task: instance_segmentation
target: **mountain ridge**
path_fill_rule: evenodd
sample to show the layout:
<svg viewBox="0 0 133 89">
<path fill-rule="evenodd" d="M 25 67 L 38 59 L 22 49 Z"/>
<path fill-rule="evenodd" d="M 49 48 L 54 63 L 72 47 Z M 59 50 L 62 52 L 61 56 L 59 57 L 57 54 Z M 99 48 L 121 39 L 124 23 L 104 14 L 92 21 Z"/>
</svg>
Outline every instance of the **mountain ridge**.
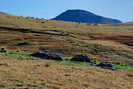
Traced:
<svg viewBox="0 0 133 89">
<path fill-rule="evenodd" d="M 74 9 L 72 10 L 68 10 L 64 12 L 52 19 L 53 20 L 67 21 L 74 22 L 90 23 L 103 24 L 111 24 L 122 23 L 122 21 L 115 19 L 109 18 L 94 14 L 94 13 L 87 11 L 78 9 Z"/>
</svg>

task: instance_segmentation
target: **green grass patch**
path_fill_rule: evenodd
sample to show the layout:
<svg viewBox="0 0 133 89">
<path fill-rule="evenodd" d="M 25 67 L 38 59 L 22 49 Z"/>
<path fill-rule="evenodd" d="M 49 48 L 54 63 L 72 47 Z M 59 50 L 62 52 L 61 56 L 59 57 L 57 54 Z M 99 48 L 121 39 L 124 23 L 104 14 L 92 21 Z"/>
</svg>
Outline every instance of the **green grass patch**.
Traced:
<svg viewBox="0 0 133 89">
<path fill-rule="evenodd" d="M 69 61 L 63 61 L 59 62 L 59 64 L 71 66 L 86 66 L 90 65 L 90 63 L 84 62 L 77 62 L 71 61 L 67 60 Z"/>
<path fill-rule="evenodd" d="M 33 57 L 28 53 L 21 51 L 14 51 L 8 50 L 7 52 L 3 53 L 0 54 L 5 54 L 5 57 L 7 55 L 8 56 L 12 56 L 20 60 L 38 60 L 38 58 Z M 73 66 L 79 66 L 85 67 L 89 66 L 87 67 L 92 66 L 93 63 L 86 62 L 82 62 L 70 61 L 71 57 L 65 56 L 67 57 L 62 58 L 65 60 L 61 61 L 56 61 L 54 62 L 58 63 L 62 65 Z M 133 66 L 131 66 L 120 64 L 114 64 L 114 66 L 118 69 L 128 70 L 132 70 L 133 72 Z M 96 61 L 96 64 L 99 64 L 100 62 L 101 61 Z"/>
<path fill-rule="evenodd" d="M 1 54 L 5 54 L 5 56 L 9 56 L 14 57 L 20 60 L 26 60 L 24 59 L 29 60 L 37 59 L 33 57 L 28 53 L 21 51 L 13 51 L 9 50 L 6 52 Z"/>
<path fill-rule="evenodd" d="M 70 66 L 79 66 L 86 67 L 89 66 L 87 67 L 92 66 L 92 63 L 84 62 L 80 62 L 66 61 L 61 61 L 60 64 Z M 114 66 L 118 69 L 126 70 L 130 70 L 133 71 L 133 66 L 124 65 L 120 64 L 122 65 L 114 64 Z M 101 63 L 99 62 L 99 61 L 95 63 L 97 64 Z"/>
<path fill-rule="evenodd" d="M 118 69 L 131 70 L 133 71 L 133 66 L 124 65 L 120 64 L 115 64 L 114 66 Z"/>
<path fill-rule="evenodd" d="M 7 51 L 7 54 L 14 55 L 18 55 L 27 57 L 31 57 L 31 55 L 22 51 Z"/>
</svg>

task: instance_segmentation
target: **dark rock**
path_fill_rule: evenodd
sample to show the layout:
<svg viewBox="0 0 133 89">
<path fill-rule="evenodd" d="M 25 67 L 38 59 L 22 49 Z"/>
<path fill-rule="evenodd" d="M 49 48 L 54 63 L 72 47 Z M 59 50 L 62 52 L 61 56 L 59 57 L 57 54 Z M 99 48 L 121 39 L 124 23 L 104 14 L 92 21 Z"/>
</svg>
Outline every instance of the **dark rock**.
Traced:
<svg viewBox="0 0 133 89">
<path fill-rule="evenodd" d="M 1 45 L 2 44 L 5 44 L 9 42 L 10 41 L 4 40 L 0 40 Z"/>
<path fill-rule="evenodd" d="M 22 46 L 31 45 L 31 43 L 25 42 L 21 42 L 23 43 L 18 43 L 17 46 Z"/>
<path fill-rule="evenodd" d="M 126 45 L 131 46 L 133 46 L 133 43 L 126 43 Z"/>
<path fill-rule="evenodd" d="M 63 59 L 59 54 L 55 53 L 49 53 L 48 55 L 48 59 L 60 60 L 64 60 Z"/>
<path fill-rule="evenodd" d="M 87 55 L 79 54 L 81 55 L 76 55 L 70 60 L 73 61 L 86 62 L 91 62 L 91 57 L 90 59 Z"/>
<path fill-rule="evenodd" d="M 32 56 L 44 59 L 48 58 L 46 57 L 48 56 L 44 53 L 39 51 L 37 52 L 36 52 L 30 55 Z"/>
<path fill-rule="evenodd" d="M 50 65 L 49 64 L 45 64 L 45 67 L 50 67 Z"/>
<path fill-rule="evenodd" d="M 40 51 L 36 52 L 32 54 L 31 55 L 35 57 L 37 57 L 43 59 L 50 59 L 53 60 L 51 59 L 56 60 L 63 60 L 62 56 L 57 53 L 53 53 L 47 52 L 49 53 L 45 52 Z"/>
<path fill-rule="evenodd" d="M 107 69 L 115 70 L 116 69 L 114 65 L 112 63 L 108 62 L 102 62 L 100 63 L 95 65 L 95 66 Z"/>
<path fill-rule="evenodd" d="M 3 53 L 7 52 L 8 51 L 4 48 L 0 48 L 0 52 Z"/>
</svg>

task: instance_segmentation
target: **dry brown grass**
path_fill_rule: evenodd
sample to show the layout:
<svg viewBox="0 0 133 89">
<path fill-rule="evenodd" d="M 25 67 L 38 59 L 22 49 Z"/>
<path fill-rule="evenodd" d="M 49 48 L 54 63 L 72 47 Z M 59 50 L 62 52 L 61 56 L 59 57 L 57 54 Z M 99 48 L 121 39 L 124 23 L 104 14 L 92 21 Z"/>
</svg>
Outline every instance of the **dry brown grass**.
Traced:
<svg viewBox="0 0 133 89">
<path fill-rule="evenodd" d="M 133 87 L 133 72 L 131 71 L 111 71 L 109 70 L 92 67 L 82 67 L 68 66 L 57 64 L 53 61 L 39 60 L 15 60 L 10 60 L 6 59 L 8 60 L 0 60 L 0 88 L 3 89 L 132 89 Z"/>
<path fill-rule="evenodd" d="M 6 48 L 8 49 L 25 51 L 30 53 L 35 51 L 39 48 L 46 48 L 52 51 L 64 53 L 66 55 L 72 55 L 80 53 L 84 53 L 90 56 L 96 60 L 105 61 L 111 61 L 115 63 L 119 62 L 120 63 L 133 65 L 133 50 L 132 46 L 127 45 L 127 43 L 133 43 L 133 26 L 131 23 L 112 25 L 108 24 L 106 25 L 100 24 L 96 25 L 92 24 L 74 23 L 60 21 L 56 21 L 41 19 L 28 19 L 23 17 L 7 15 L 8 14 L 0 14 L 0 47 Z M 13 56 L 4 55 L 0 54 L 0 89 L 133 89 L 133 71 L 126 71 L 122 70 L 114 71 L 103 69 L 92 67 L 80 67 L 63 65 L 55 62 L 56 61 L 36 60 L 18 60 Z M 31 44 L 29 45 L 16 45 L 24 42 Z"/>
<path fill-rule="evenodd" d="M 101 24 L 96 25 L 92 24 L 80 23 L 73 23 L 60 21 L 56 21 L 41 19 L 28 19 L 23 17 L 7 15 L 8 14 L 0 14 L 0 46 L 4 46 L 9 49 L 21 50 L 29 52 L 33 52 L 37 50 L 39 48 L 46 48 L 52 51 L 60 52 L 65 54 L 66 55 L 72 55 L 82 53 L 84 53 L 88 55 L 92 55 L 96 56 L 100 58 L 108 60 L 112 60 L 114 62 L 119 62 L 121 63 L 133 65 L 133 47 L 128 45 L 133 44 L 133 28 L 132 24 L 125 23 L 125 24 L 117 24 L 112 25 L 108 24 L 107 25 Z M 26 42 L 30 44 L 31 45 L 23 45 L 19 46 L 16 44 L 22 43 Z M 98 52 L 95 52 L 97 48 L 98 45 Z"/>
</svg>

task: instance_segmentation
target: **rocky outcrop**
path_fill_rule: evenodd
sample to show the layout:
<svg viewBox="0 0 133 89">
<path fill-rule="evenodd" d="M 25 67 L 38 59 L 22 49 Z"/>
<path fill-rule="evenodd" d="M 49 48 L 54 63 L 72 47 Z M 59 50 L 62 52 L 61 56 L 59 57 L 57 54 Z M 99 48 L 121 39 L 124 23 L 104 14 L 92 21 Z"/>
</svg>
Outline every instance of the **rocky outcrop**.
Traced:
<svg viewBox="0 0 133 89">
<path fill-rule="evenodd" d="M 80 55 L 76 55 L 72 57 L 71 61 L 75 61 L 84 62 L 91 62 L 91 57 L 90 59 L 87 55 L 81 54 Z"/>
</svg>

